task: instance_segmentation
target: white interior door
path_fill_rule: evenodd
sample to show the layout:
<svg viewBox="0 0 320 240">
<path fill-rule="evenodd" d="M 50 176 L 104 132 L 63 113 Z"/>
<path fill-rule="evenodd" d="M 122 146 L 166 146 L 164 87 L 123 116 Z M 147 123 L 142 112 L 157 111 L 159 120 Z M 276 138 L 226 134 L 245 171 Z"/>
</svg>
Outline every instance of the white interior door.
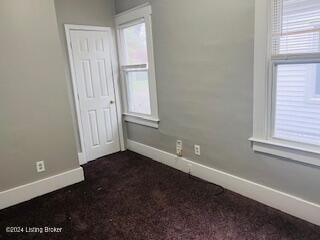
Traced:
<svg viewBox="0 0 320 240">
<path fill-rule="evenodd" d="M 83 138 L 87 161 L 90 161 L 105 155 L 120 151 L 119 133 L 117 115 L 115 100 L 115 93 L 112 70 L 111 57 L 111 46 L 109 32 L 99 31 L 71 30 L 70 34 L 72 55 L 79 101 L 79 105 L 83 134 Z"/>
</svg>

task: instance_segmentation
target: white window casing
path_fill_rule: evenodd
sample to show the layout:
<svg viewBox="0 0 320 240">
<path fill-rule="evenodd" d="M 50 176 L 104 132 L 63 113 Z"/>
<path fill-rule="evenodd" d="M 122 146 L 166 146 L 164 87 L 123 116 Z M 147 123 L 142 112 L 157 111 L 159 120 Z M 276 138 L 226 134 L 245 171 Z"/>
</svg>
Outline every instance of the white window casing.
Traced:
<svg viewBox="0 0 320 240">
<path fill-rule="evenodd" d="M 152 27 L 151 17 L 152 11 L 150 4 L 144 4 L 144 5 L 137 7 L 117 15 L 116 15 L 115 20 L 117 32 L 118 45 L 120 64 L 120 72 L 122 87 L 123 98 L 124 120 L 130 122 L 155 128 L 158 128 L 159 122 L 157 96 L 153 48 Z M 145 35 L 143 39 L 146 44 L 147 59 L 141 62 L 130 59 L 128 52 L 131 51 L 126 48 L 128 44 L 125 33 L 128 29 L 137 27 L 140 25 L 145 31 Z M 145 57 L 139 56 L 143 59 Z M 138 41 L 135 42 L 139 45 Z"/>
<path fill-rule="evenodd" d="M 270 154 L 309 164 L 320 166 L 320 99 L 318 94 L 320 77 L 320 0 L 256 0 L 255 9 L 254 94 L 253 137 L 249 139 L 252 143 L 254 151 Z"/>
</svg>

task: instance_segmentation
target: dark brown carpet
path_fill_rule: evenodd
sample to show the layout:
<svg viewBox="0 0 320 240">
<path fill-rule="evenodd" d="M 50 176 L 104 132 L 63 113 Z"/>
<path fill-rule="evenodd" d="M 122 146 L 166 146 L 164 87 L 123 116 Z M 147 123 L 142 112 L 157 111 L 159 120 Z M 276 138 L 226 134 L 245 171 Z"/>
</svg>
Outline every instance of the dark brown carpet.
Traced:
<svg viewBox="0 0 320 240">
<path fill-rule="evenodd" d="M 20 239 L 52 239 L 79 240 L 102 239 L 135 239 L 139 240 L 148 239 L 158 240 L 165 239 L 199 239 L 240 240 L 244 239 L 261 240 L 284 240 L 291 239 L 320 240 L 320 228 L 275 210 L 229 191 L 224 191 L 219 187 L 191 177 L 178 171 L 154 162 L 147 158 L 131 152 L 125 152 L 116 154 L 100 159 L 84 166 L 86 181 L 7 209 L 0 211 L 0 239 L 11 240 Z M 37 233 L 14 233 L 6 234 L 4 229 L 8 226 L 35 227 L 62 227 L 62 233 L 41 234 Z"/>
</svg>

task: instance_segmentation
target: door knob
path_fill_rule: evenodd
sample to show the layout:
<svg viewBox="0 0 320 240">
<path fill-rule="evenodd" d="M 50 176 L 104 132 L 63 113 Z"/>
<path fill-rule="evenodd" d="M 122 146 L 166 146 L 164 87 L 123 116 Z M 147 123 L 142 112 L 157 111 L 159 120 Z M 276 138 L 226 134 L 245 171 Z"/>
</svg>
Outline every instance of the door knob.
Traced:
<svg viewBox="0 0 320 240">
<path fill-rule="evenodd" d="M 114 101 L 112 100 L 110 100 L 110 104 L 114 104 Z"/>
</svg>

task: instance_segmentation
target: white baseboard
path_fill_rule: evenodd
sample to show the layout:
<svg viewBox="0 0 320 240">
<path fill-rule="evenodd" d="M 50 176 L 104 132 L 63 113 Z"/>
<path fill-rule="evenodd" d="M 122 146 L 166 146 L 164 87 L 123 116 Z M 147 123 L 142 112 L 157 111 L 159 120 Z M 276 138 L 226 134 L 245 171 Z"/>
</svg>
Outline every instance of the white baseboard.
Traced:
<svg viewBox="0 0 320 240">
<path fill-rule="evenodd" d="M 84 180 L 84 175 L 83 170 L 80 166 L 79 168 L 64 172 L 60 174 L 56 175 L 43 179 L 24 185 L 20 186 L 1 192 L 0 193 L 0 210 L 34 198 L 65 187 L 82 181 Z"/>
<path fill-rule="evenodd" d="M 218 185 L 242 195 L 289 214 L 296 217 L 300 218 L 317 225 L 320 225 L 320 205 L 313 203 L 297 197 L 248 180 L 229 174 L 228 173 L 193 162 L 182 157 L 178 157 L 175 155 L 149 146 L 130 140 L 127 141 L 127 146 L 129 150 L 139 153 L 159 162 L 177 169 L 184 172 L 192 174 L 192 175 Z"/>
<path fill-rule="evenodd" d="M 86 164 L 87 162 L 85 157 L 85 153 L 83 152 L 79 152 L 78 155 L 79 164 L 82 165 Z"/>
</svg>

